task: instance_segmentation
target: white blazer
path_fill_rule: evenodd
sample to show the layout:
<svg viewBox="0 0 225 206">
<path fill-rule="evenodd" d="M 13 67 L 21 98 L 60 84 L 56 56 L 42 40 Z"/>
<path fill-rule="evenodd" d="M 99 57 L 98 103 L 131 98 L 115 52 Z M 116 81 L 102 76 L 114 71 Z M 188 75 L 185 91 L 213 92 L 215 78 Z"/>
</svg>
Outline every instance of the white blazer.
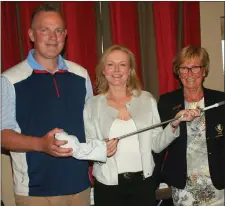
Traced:
<svg viewBox="0 0 225 206">
<path fill-rule="evenodd" d="M 111 126 L 114 121 L 118 116 L 118 110 L 115 109 L 107 105 L 106 95 L 96 95 L 98 96 L 91 97 L 86 103 L 84 111 L 84 116 L 85 132 L 87 141 L 99 140 L 103 140 L 108 137 Z M 177 129 L 175 133 L 172 132 L 172 128 L 169 124 L 164 130 L 160 127 L 138 134 L 139 143 L 144 177 L 146 178 L 151 176 L 155 165 L 152 154 L 152 150 L 157 153 L 161 152 L 165 148 L 177 137 L 179 136 L 179 129 Z M 133 119 L 138 130 L 155 124 L 160 123 L 160 118 L 158 113 L 157 104 L 155 98 L 148 92 L 142 91 L 140 97 L 133 96 L 131 101 L 126 104 L 127 109 Z M 98 181 L 106 185 L 118 185 L 118 175 L 116 162 L 114 157 L 109 157 L 111 158 L 107 158 L 106 162 L 95 162 L 93 168 L 93 174 Z"/>
</svg>

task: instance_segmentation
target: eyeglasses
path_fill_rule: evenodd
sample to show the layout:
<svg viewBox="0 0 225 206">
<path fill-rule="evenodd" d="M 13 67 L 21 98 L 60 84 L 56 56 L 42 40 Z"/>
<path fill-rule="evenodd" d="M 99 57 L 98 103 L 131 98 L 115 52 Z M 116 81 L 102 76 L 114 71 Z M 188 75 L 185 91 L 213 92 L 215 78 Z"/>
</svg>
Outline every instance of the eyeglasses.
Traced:
<svg viewBox="0 0 225 206">
<path fill-rule="evenodd" d="M 199 73 L 202 67 L 205 67 L 203 66 L 193 66 L 191 67 L 179 67 L 179 70 L 180 74 L 188 74 L 188 73 L 190 69 L 192 73 L 195 74 Z"/>
</svg>

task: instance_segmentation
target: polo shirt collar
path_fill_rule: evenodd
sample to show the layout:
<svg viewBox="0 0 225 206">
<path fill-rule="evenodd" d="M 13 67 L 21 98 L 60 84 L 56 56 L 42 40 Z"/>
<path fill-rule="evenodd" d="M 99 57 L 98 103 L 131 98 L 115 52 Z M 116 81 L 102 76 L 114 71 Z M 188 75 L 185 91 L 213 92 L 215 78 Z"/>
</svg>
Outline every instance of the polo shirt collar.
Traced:
<svg viewBox="0 0 225 206">
<path fill-rule="evenodd" d="M 33 55 L 34 53 L 34 49 L 32 49 L 31 51 L 30 49 L 27 59 L 28 63 L 33 70 L 46 71 L 46 69 L 41 66 L 35 59 Z M 58 69 L 61 70 L 67 70 L 69 69 L 67 65 L 66 66 L 65 61 L 61 55 L 59 55 L 58 58 Z"/>
</svg>

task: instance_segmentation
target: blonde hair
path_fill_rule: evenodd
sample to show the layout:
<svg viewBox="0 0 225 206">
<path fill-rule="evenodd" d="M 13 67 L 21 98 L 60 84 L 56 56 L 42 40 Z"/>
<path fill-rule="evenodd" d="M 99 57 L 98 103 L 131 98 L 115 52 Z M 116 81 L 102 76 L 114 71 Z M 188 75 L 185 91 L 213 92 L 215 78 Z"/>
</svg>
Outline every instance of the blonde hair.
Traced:
<svg viewBox="0 0 225 206">
<path fill-rule="evenodd" d="M 138 96 L 140 95 L 141 91 L 140 81 L 139 80 L 136 73 L 136 64 L 134 55 L 129 49 L 124 46 L 120 45 L 114 45 L 110 47 L 102 54 L 102 55 L 96 68 L 96 90 L 97 94 L 105 94 L 108 92 L 109 86 L 104 74 L 103 73 L 107 57 L 114 51 L 119 50 L 117 51 L 121 51 L 127 54 L 129 59 L 130 74 L 129 75 L 127 82 L 127 93 L 128 95 L 132 95 L 133 93 L 133 91 L 135 91 L 135 95 Z"/>
<path fill-rule="evenodd" d="M 199 60 L 201 65 L 198 66 L 202 66 L 205 70 L 205 77 L 208 75 L 209 71 L 209 63 L 210 65 L 209 55 L 205 48 L 198 46 L 189 45 L 189 46 L 183 48 L 175 57 L 173 61 L 173 70 L 176 77 L 179 78 L 179 69 L 180 65 L 184 63 L 185 61 L 192 60 L 192 59 Z"/>
</svg>

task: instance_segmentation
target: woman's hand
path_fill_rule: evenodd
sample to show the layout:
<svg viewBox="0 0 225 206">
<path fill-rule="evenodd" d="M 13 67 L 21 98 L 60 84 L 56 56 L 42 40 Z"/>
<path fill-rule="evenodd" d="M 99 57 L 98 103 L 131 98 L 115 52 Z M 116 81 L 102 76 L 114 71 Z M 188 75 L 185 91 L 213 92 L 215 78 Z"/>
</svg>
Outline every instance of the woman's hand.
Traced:
<svg viewBox="0 0 225 206">
<path fill-rule="evenodd" d="M 184 109 L 186 110 L 182 110 L 176 114 L 175 118 L 181 116 L 182 116 L 182 117 L 172 122 L 171 121 L 171 125 L 173 128 L 177 128 L 179 126 L 180 122 L 185 121 L 191 121 L 195 119 L 195 118 L 200 116 L 201 112 L 200 109 Z"/>
<path fill-rule="evenodd" d="M 107 137 L 105 140 L 107 147 L 107 157 L 111 157 L 112 156 L 116 153 L 117 149 L 117 145 L 119 140 L 116 138 L 109 140 Z"/>
</svg>

